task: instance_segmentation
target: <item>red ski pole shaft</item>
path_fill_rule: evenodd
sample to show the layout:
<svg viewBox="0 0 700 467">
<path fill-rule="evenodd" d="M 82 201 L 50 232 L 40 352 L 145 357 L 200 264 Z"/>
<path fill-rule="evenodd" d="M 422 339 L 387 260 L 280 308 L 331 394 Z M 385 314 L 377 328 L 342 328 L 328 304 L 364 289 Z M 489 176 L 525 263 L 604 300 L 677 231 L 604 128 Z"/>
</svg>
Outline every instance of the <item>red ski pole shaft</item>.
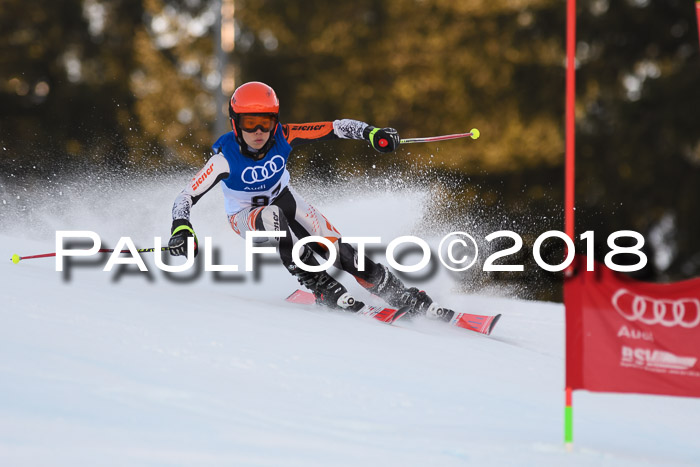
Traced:
<svg viewBox="0 0 700 467">
<path fill-rule="evenodd" d="M 11 261 L 16 264 L 21 260 L 41 258 L 51 257 L 55 257 L 57 253 L 53 252 L 54 253 L 49 253 L 36 255 L 24 256 L 20 256 L 16 254 L 12 256 Z M 136 251 L 139 253 L 149 252 L 153 252 L 157 249 L 153 248 L 148 248 L 144 249 L 137 249 Z M 101 253 L 112 253 L 116 250 L 112 249 L 99 249 L 98 252 Z M 167 247 L 161 247 L 159 251 L 167 251 L 171 248 Z M 120 250 L 119 253 L 129 253 L 131 250 Z"/>
<path fill-rule="evenodd" d="M 479 138 L 480 134 L 479 129 L 474 128 L 469 132 L 465 133 L 445 135 L 430 137 L 425 137 L 402 139 L 400 140 L 400 144 L 431 142 L 448 140 L 462 138 L 470 137 L 475 140 Z"/>
</svg>

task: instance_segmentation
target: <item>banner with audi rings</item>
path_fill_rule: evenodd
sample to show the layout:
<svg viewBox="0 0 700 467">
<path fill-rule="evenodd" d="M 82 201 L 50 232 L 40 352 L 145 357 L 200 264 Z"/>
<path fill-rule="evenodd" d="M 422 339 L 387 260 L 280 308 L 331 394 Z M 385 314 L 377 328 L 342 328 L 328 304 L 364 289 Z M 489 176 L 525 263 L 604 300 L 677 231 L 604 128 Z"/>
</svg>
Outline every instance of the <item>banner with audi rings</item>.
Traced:
<svg viewBox="0 0 700 467">
<path fill-rule="evenodd" d="M 576 272 L 565 281 L 564 296 L 566 311 L 566 372 L 567 388 L 606 392 L 640 393 L 700 397 L 700 278 L 669 284 L 658 284 L 635 281 L 598 263 L 592 272 L 586 271 L 584 257 L 578 257 Z"/>
</svg>

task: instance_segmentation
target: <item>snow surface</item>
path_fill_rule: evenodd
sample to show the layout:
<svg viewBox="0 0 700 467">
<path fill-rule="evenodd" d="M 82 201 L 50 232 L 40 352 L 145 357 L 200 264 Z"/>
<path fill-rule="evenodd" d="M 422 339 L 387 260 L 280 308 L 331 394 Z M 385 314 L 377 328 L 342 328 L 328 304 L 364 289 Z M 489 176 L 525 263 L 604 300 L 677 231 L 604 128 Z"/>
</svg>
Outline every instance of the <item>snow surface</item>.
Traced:
<svg viewBox="0 0 700 467">
<path fill-rule="evenodd" d="M 0 311 L 0 466 L 163 466 L 186 465 L 296 466 L 631 465 L 700 465 L 700 400 L 685 398 L 577 392 L 574 396 L 575 445 L 572 453 L 563 447 L 564 325 L 562 305 L 497 297 L 458 294 L 450 277 L 441 273 L 422 286 L 443 304 L 464 311 L 504 315 L 491 338 L 425 320 L 391 326 L 347 314 L 283 302 L 297 284 L 278 264 L 264 265 L 258 281 L 252 273 L 203 273 L 178 284 L 156 268 L 151 255 L 143 255 L 150 273 L 139 273 L 134 266 L 103 273 L 102 263 L 71 268 L 68 276 L 55 271 L 54 259 L 27 260 L 15 265 L 5 259 L 0 265 L 4 303 Z M 106 247 L 113 247 L 120 236 L 131 236 L 139 247 L 151 247 L 155 236 L 168 237 L 171 202 L 187 180 L 186 176 L 155 185 L 137 184 L 63 191 L 49 195 L 35 193 L 30 209 L 0 226 L 0 257 L 51 252 L 55 249 L 54 230 L 92 230 L 101 234 Z M 320 187 L 298 187 L 345 235 L 378 235 L 387 240 L 414 233 L 424 214 L 427 192 L 406 188 L 397 191 L 355 190 L 353 195 Z M 199 237 L 210 236 L 221 255 L 219 263 L 243 265 L 243 242 L 227 226 L 220 193 L 215 189 L 193 209 L 193 222 Z M 344 274 L 341 280 L 360 295 L 362 291 Z"/>
</svg>

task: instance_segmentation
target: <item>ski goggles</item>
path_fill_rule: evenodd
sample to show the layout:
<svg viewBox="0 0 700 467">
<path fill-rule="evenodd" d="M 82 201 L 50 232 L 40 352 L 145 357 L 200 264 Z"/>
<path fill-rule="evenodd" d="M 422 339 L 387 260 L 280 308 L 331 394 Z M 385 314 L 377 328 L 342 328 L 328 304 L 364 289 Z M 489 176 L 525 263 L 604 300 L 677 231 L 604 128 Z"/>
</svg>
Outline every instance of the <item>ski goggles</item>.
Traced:
<svg viewBox="0 0 700 467">
<path fill-rule="evenodd" d="M 270 115 L 240 114 L 238 120 L 238 125 L 241 130 L 252 133 L 259 129 L 263 132 L 270 132 L 275 126 L 277 122 L 276 116 Z"/>
</svg>

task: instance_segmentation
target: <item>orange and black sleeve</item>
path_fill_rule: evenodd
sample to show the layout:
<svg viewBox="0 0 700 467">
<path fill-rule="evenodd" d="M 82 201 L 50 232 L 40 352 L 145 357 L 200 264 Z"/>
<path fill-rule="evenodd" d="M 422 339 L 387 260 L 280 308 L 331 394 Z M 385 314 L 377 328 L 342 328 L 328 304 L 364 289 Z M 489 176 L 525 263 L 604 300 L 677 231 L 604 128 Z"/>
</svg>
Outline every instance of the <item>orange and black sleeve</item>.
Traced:
<svg viewBox="0 0 700 467">
<path fill-rule="evenodd" d="M 284 135 L 287 141 L 292 147 L 311 142 L 323 140 L 339 139 L 334 130 L 333 122 L 314 122 L 312 123 L 290 124 L 282 125 Z"/>
</svg>

